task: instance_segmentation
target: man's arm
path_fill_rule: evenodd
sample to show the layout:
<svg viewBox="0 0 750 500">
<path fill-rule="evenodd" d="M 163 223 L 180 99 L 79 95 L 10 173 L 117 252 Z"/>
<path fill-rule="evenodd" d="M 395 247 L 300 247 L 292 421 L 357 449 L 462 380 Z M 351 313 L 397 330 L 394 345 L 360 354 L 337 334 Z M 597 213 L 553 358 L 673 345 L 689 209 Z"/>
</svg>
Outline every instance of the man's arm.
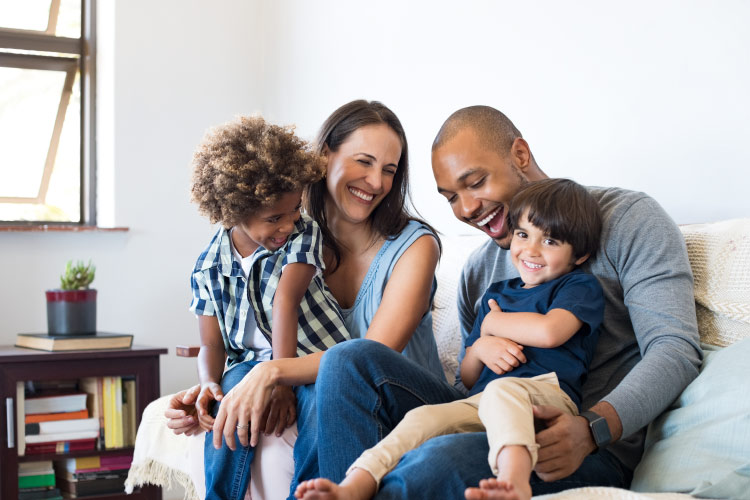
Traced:
<svg viewBox="0 0 750 500">
<path fill-rule="evenodd" d="M 617 263 L 624 300 L 642 358 L 613 391 L 601 400 L 611 405 L 621 421 L 623 436 L 627 436 L 647 425 L 671 403 L 698 374 L 702 360 L 696 319 L 692 273 L 683 236 L 676 225 L 652 198 L 644 198 L 630 208 L 618 223 L 611 252 Z"/>
</svg>

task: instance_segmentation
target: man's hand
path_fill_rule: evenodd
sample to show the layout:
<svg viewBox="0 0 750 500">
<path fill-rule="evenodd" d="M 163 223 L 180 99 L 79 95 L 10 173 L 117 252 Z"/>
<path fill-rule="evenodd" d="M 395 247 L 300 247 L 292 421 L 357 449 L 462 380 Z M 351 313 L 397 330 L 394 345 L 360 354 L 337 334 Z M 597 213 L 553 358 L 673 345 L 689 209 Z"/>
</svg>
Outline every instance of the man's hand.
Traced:
<svg viewBox="0 0 750 500">
<path fill-rule="evenodd" d="M 183 433 L 189 436 L 199 433 L 202 429 L 199 425 L 195 403 L 197 397 L 200 390 L 200 385 L 196 385 L 188 389 L 181 391 L 173 395 L 169 401 L 167 410 L 165 410 L 165 416 L 168 420 L 167 427 L 173 430 L 174 433 L 178 435 Z"/>
<path fill-rule="evenodd" d="M 546 482 L 559 480 L 569 476 L 578 469 L 586 457 L 596 449 L 595 444 L 586 419 L 579 416 L 573 416 L 553 406 L 541 406 L 533 406 L 534 418 L 544 421 L 546 428 L 536 434 L 536 441 L 540 446 L 538 453 L 538 460 L 534 470 L 539 477 Z"/>
<path fill-rule="evenodd" d="M 266 413 L 260 420 L 265 422 L 265 428 L 261 430 L 267 435 L 274 433 L 277 437 L 282 435 L 284 429 L 292 425 L 296 419 L 296 397 L 290 386 L 278 386 L 274 387 Z"/>
<path fill-rule="evenodd" d="M 527 361 L 522 351 L 524 346 L 505 338 L 492 336 L 482 336 L 472 346 L 478 357 L 482 363 L 496 374 L 501 375 L 511 371 Z"/>
</svg>

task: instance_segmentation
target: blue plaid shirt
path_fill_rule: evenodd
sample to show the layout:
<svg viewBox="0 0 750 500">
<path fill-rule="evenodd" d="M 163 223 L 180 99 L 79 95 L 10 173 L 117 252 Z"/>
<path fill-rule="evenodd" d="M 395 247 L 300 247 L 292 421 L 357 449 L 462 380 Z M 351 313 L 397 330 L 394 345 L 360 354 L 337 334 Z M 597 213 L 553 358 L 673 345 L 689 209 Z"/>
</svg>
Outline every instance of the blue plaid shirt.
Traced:
<svg viewBox="0 0 750 500">
<path fill-rule="evenodd" d="M 322 351 L 349 338 L 338 304 L 323 280 L 322 235 L 318 226 L 309 216 L 303 214 L 295 225 L 295 229 L 282 248 L 272 252 L 260 247 L 253 254 L 249 280 L 245 279 L 240 263 L 233 256 L 229 232 L 223 228 L 219 229 L 204 252 L 198 258 L 191 277 L 191 283 L 193 295 L 190 310 L 196 314 L 217 316 L 228 357 L 227 363 L 229 367 L 246 360 L 253 359 L 254 353 L 242 343 L 247 315 L 251 310 L 255 315 L 258 327 L 271 343 L 272 333 L 272 318 L 273 298 L 284 266 L 293 263 L 303 263 L 314 265 L 318 270 L 305 293 L 299 308 L 297 354 L 301 355 Z"/>
</svg>

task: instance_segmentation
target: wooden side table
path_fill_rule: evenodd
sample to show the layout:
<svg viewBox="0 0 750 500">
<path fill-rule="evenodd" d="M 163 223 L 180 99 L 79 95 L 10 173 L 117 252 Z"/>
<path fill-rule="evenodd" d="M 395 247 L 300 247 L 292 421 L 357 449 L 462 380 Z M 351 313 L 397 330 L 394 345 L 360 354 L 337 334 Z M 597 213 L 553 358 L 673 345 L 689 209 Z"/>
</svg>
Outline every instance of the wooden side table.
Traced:
<svg viewBox="0 0 750 500">
<path fill-rule="evenodd" d="M 137 426 L 145 406 L 160 396 L 159 356 L 167 353 L 167 349 L 162 348 L 134 345 L 131 349 L 48 352 L 0 345 L 0 395 L 5 407 L 0 413 L 0 431 L 2 435 L 2 447 L 0 451 L 0 499 L 18 499 L 18 463 L 42 460 L 59 460 L 65 458 L 98 455 L 119 454 L 125 451 L 132 451 L 133 447 L 93 451 L 77 451 L 61 454 L 44 454 L 19 457 L 15 418 L 16 414 L 16 381 L 28 381 L 71 380 L 86 377 L 117 376 L 134 376 L 136 380 L 136 404 Z M 92 500 L 99 498 L 111 500 L 161 500 L 161 491 L 159 487 L 147 486 L 132 495 L 109 495 L 98 497 L 85 497 Z"/>
</svg>

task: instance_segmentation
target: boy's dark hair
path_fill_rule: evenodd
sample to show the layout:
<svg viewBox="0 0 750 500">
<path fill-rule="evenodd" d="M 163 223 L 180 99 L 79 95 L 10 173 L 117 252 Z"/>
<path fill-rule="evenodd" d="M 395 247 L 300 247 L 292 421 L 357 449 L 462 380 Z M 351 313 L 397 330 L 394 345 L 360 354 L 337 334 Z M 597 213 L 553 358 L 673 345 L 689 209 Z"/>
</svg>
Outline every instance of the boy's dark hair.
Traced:
<svg viewBox="0 0 750 500">
<path fill-rule="evenodd" d="M 589 254 L 590 258 L 594 257 L 598 249 L 602 227 L 601 211 L 598 203 L 585 187 L 569 179 L 549 179 L 528 183 L 512 199 L 508 217 L 510 229 L 515 230 L 519 225 L 519 220 L 528 209 L 528 220 L 550 237 L 571 244 L 576 258 Z"/>
<path fill-rule="evenodd" d="M 293 127 L 285 127 L 269 124 L 260 116 L 241 116 L 232 121 L 208 131 L 195 153 L 192 164 L 194 168 L 192 179 L 192 201 L 198 204 L 200 212 L 208 217 L 212 223 L 220 222 L 227 228 L 237 225 L 247 218 L 252 212 L 275 202 L 285 193 L 301 190 L 324 177 L 326 169 L 324 158 L 312 150 L 308 144 L 294 134 Z"/>
</svg>

